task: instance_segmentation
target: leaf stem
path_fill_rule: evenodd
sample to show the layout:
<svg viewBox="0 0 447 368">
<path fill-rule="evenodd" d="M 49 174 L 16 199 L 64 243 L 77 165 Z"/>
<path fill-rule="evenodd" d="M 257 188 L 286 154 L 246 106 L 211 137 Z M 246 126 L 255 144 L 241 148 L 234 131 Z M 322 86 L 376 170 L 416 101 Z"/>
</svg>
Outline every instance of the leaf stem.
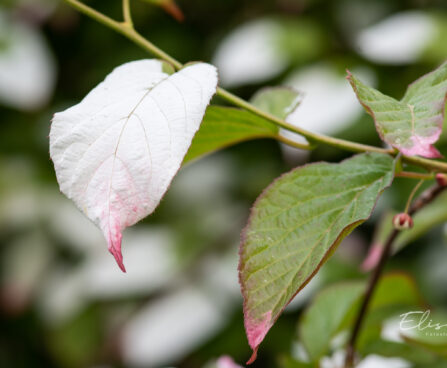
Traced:
<svg viewBox="0 0 447 368">
<path fill-rule="evenodd" d="M 415 186 L 411 192 L 406 204 L 405 208 L 404 213 L 408 213 L 409 209 L 414 197 L 421 186 L 424 182 L 424 179 L 421 179 Z"/>
<path fill-rule="evenodd" d="M 412 179 L 431 180 L 435 178 L 435 177 L 432 173 L 428 174 L 423 173 L 411 172 L 401 171 L 403 172 L 396 173 L 395 176 L 396 177 L 410 178 Z"/>
<path fill-rule="evenodd" d="M 216 94 L 233 105 L 247 110 L 274 123 L 280 127 L 303 136 L 309 141 L 311 145 L 316 142 L 325 144 L 333 147 L 352 152 L 377 152 L 395 156 L 399 153 L 393 149 L 386 149 L 353 142 L 316 133 L 305 130 L 257 108 L 248 102 L 233 94 L 219 87 Z M 130 10 L 128 6 L 129 0 L 123 0 L 124 22 L 118 22 L 86 5 L 78 0 L 63 0 L 67 3 L 79 11 L 108 27 L 123 35 L 145 50 L 159 58 L 170 63 L 177 69 L 181 69 L 183 64 L 153 44 L 136 31 L 132 24 L 127 21 L 130 19 Z M 403 161 L 432 171 L 447 173 L 447 163 L 432 160 L 418 157 L 401 156 Z"/>
<path fill-rule="evenodd" d="M 305 144 L 297 142 L 291 139 L 287 138 L 282 135 L 278 135 L 274 138 L 277 140 L 292 147 L 305 150 L 313 150 L 315 147 L 315 145 L 309 144 Z"/>
<path fill-rule="evenodd" d="M 130 5 L 130 0 L 122 0 L 123 13 L 124 21 L 128 26 L 133 27 L 133 23 L 131 14 Z"/>
<path fill-rule="evenodd" d="M 352 330 L 350 339 L 347 346 L 345 364 L 345 368 L 350 368 L 354 367 L 355 353 L 355 347 L 359 335 L 371 301 L 380 278 L 383 273 L 386 264 L 391 254 L 393 244 L 400 232 L 400 230 L 394 229 L 388 238 L 383 249 L 380 259 L 369 281 L 358 313 Z M 408 210 L 408 214 L 411 216 L 426 206 L 439 196 L 447 187 L 436 184 L 421 194 Z"/>
</svg>

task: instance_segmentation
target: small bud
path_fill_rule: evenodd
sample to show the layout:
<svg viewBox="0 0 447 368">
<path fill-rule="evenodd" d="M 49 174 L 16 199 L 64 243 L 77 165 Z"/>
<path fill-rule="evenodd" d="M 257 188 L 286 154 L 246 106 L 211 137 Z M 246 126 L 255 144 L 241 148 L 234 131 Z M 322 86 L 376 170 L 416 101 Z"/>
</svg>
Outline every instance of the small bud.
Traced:
<svg viewBox="0 0 447 368">
<path fill-rule="evenodd" d="M 437 173 L 436 176 L 436 180 L 439 186 L 443 187 L 447 186 L 447 175 L 443 173 Z"/>
<path fill-rule="evenodd" d="M 393 225 L 396 230 L 404 230 L 412 228 L 414 224 L 412 219 L 411 216 L 406 213 L 402 213 L 395 215 L 393 218 Z"/>
</svg>

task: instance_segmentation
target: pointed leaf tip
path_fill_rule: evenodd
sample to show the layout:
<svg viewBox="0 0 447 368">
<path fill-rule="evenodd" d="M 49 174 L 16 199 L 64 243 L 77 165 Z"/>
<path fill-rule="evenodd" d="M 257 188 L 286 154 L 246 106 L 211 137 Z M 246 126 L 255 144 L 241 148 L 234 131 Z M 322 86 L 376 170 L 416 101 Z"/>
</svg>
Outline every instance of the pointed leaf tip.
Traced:
<svg viewBox="0 0 447 368">
<path fill-rule="evenodd" d="M 244 307 L 245 325 L 246 331 L 249 344 L 253 351 L 252 355 L 247 364 L 251 364 L 256 360 L 258 347 L 265 337 L 272 325 L 272 312 L 270 311 L 266 312 L 263 318 L 259 319 L 254 318 L 250 317 L 250 312 Z"/>
<path fill-rule="evenodd" d="M 114 237 L 111 233 L 107 234 L 109 252 L 113 255 L 117 263 L 121 270 L 125 273 L 126 269 L 123 263 L 123 259 L 121 247 L 122 241 L 122 235 L 120 231 L 118 231 Z"/>
</svg>

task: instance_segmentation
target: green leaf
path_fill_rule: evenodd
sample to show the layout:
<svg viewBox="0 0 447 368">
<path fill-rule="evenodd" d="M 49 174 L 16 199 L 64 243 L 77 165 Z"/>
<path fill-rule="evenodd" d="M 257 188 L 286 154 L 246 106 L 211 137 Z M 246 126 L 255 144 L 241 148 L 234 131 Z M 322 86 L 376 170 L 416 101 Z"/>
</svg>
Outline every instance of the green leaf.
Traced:
<svg viewBox="0 0 447 368">
<path fill-rule="evenodd" d="M 251 102 L 253 105 L 260 109 L 284 120 L 298 107 L 302 99 L 301 94 L 293 88 L 283 87 L 268 87 L 260 90 L 252 97 Z"/>
<path fill-rule="evenodd" d="M 300 361 L 297 360 L 289 356 L 281 356 L 278 363 L 280 368 L 313 368 L 316 366 L 312 364 Z"/>
<path fill-rule="evenodd" d="M 273 182 L 257 200 L 252 210 L 248 224 L 244 232 L 240 253 L 240 279 L 244 301 L 245 325 L 249 343 L 254 352 L 253 359 L 255 359 L 257 348 L 284 308 L 291 300 L 310 280 L 335 249 L 342 239 L 356 227 L 369 218 L 378 197 L 393 181 L 394 159 L 387 155 L 372 153 L 358 155 L 339 164 L 320 163 L 308 165 L 291 171 Z"/>
<path fill-rule="evenodd" d="M 441 157 L 440 153 L 431 145 L 439 139 L 442 129 L 444 109 L 447 96 L 447 61 L 437 69 L 419 79 L 409 86 L 403 99 L 399 101 L 380 92 L 364 84 L 349 72 L 348 78 L 360 102 L 375 121 L 377 131 L 383 140 L 398 149 L 404 154 L 410 156 L 418 155 L 430 158 Z"/>
<path fill-rule="evenodd" d="M 365 283 L 361 281 L 354 281 L 332 285 L 321 292 L 313 301 L 311 305 L 302 316 L 299 325 L 299 332 L 300 340 L 303 344 L 312 361 L 316 361 L 327 353 L 331 340 L 339 331 L 349 313 L 356 305 L 360 301 L 365 289 Z"/>
<path fill-rule="evenodd" d="M 362 281 L 349 281 L 330 285 L 318 294 L 303 314 L 300 320 L 298 329 L 299 337 L 308 354 L 311 361 L 315 362 L 325 355 L 329 353 L 332 339 L 342 331 L 351 328 L 362 298 L 366 289 L 366 283 Z M 420 297 L 413 280 L 404 273 L 393 273 L 384 276 L 380 281 L 372 298 L 367 319 L 362 330 L 367 334 L 361 338 L 376 341 L 380 335 L 381 325 L 384 319 L 395 315 L 396 311 L 404 307 L 415 306 L 419 305 Z"/>
<path fill-rule="evenodd" d="M 401 324 L 402 336 L 404 340 L 413 345 L 424 348 L 440 356 L 447 357 L 447 312 L 440 310 L 435 311 L 428 310 L 424 311 L 411 311 L 407 316 L 402 317 Z"/>
<path fill-rule="evenodd" d="M 214 106 L 210 106 L 207 110 L 203 121 L 199 130 L 193 139 L 192 144 L 183 162 L 185 164 L 202 156 L 237 143 L 253 139 L 264 138 L 276 138 L 278 131 L 278 127 L 269 121 L 244 110 L 233 108 Z"/>
<path fill-rule="evenodd" d="M 396 272 L 394 273 L 390 273 L 379 282 L 370 305 L 371 310 L 377 310 L 381 308 L 387 308 L 390 306 L 415 306 L 421 304 L 422 300 L 414 280 L 406 274 L 401 272 Z"/>
<path fill-rule="evenodd" d="M 357 347 L 361 348 L 379 339 L 382 327 L 384 321 L 391 318 L 399 318 L 400 314 L 420 307 L 425 304 L 421 295 L 413 278 L 406 273 L 398 272 L 394 272 L 384 276 L 379 282 L 373 296 L 369 307 L 369 311 L 364 322 L 362 330 L 358 339 Z"/>
<path fill-rule="evenodd" d="M 403 358 L 408 361 L 419 364 L 430 364 L 435 362 L 436 360 L 435 356 L 431 353 L 419 347 L 411 346 L 407 344 L 389 341 L 379 339 L 375 341 L 368 344 L 360 350 L 361 354 L 365 356 L 373 354 L 382 356 L 387 357 L 398 357 Z"/>
</svg>

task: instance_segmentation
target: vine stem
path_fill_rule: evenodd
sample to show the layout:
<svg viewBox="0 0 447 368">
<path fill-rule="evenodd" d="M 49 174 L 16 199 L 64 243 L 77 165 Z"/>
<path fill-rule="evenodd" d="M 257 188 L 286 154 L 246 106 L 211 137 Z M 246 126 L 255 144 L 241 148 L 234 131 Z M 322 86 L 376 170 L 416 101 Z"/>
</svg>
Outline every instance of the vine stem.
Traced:
<svg viewBox="0 0 447 368">
<path fill-rule="evenodd" d="M 383 273 L 386 264 L 391 254 L 393 244 L 400 232 L 400 230 L 394 229 L 387 239 L 379 261 L 371 276 L 355 321 L 347 347 L 346 351 L 345 368 L 350 368 L 354 367 L 355 353 L 355 346 L 370 304 L 380 278 Z M 445 186 L 435 185 L 421 194 L 416 201 L 412 204 L 407 213 L 411 216 L 413 215 L 437 198 L 447 187 Z"/>
<path fill-rule="evenodd" d="M 237 96 L 219 87 L 216 94 L 231 104 L 251 112 L 270 121 L 280 127 L 298 134 L 306 138 L 310 144 L 320 143 L 351 152 L 377 152 L 395 156 L 399 153 L 393 149 L 387 149 L 353 142 L 308 131 L 285 121 L 273 115 L 263 111 L 257 108 L 253 105 Z M 74 8 L 95 20 L 121 34 L 145 50 L 157 57 L 172 64 L 177 69 L 181 69 L 183 64 L 153 44 L 136 31 L 133 26 L 130 11 L 129 0 L 123 0 L 123 8 L 124 22 L 119 22 L 97 11 L 78 0 L 63 0 Z M 414 157 L 402 156 L 402 160 L 407 163 L 424 168 L 430 171 L 442 172 L 447 173 L 447 163 L 432 160 L 418 157 Z M 295 147 L 302 148 L 299 143 L 294 143 Z"/>
<path fill-rule="evenodd" d="M 411 172 L 402 171 L 400 172 L 395 174 L 395 177 L 409 178 L 413 179 L 428 180 L 432 180 L 435 178 L 434 174 L 427 174 L 423 173 Z"/>
<path fill-rule="evenodd" d="M 122 0 L 124 22 L 131 27 L 133 27 L 133 23 L 131 15 L 130 6 L 130 0 Z"/>
</svg>

